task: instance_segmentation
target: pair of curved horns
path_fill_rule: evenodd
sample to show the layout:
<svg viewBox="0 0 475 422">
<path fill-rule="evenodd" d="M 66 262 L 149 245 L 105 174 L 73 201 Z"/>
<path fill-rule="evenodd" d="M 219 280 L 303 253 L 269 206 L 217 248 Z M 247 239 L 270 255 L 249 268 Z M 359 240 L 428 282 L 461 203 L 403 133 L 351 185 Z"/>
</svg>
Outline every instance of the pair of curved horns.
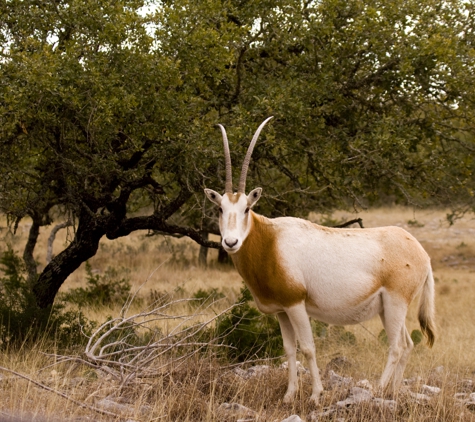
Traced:
<svg viewBox="0 0 475 422">
<path fill-rule="evenodd" d="M 270 116 L 260 124 L 253 137 L 249 146 L 245 157 L 243 163 L 239 182 L 238 193 L 245 193 L 246 182 L 247 174 L 250 162 L 251 157 L 253 150 L 258 138 L 261 131 L 268 121 L 274 117 Z M 223 142 L 225 157 L 226 180 L 225 185 L 225 193 L 233 193 L 232 172 L 231 160 L 228 140 L 226 132 L 224 127 L 220 124 L 218 124 L 221 130 L 223 138 Z"/>
</svg>

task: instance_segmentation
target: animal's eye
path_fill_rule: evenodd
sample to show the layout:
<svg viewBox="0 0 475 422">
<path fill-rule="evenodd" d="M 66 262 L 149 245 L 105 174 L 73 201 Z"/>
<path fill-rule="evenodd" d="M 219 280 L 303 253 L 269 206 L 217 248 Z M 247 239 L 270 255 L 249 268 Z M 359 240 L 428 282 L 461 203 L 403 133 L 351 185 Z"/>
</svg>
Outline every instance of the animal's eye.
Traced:
<svg viewBox="0 0 475 422">
<path fill-rule="evenodd" d="M 250 209 L 248 206 L 245 210 L 245 213 L 248 213 Z"/>
<path fill-rule="evenodd" d="M 219 209 L 219 213 L 221 213 L 222 215 L 223 211 L 221 207 L 220 206 Z"/>
</svg>

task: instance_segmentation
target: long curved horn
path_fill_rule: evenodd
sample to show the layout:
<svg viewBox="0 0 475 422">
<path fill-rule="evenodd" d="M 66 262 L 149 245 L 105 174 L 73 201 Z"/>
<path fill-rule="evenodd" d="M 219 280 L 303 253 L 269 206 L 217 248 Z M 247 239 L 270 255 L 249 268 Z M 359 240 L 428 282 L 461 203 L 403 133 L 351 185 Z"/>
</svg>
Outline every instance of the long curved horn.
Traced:
<svg viewBox="0 0 475 422">
<path fill-rule="evenodd" d="M 250 162 L 251 157 L 253 150 L 258 138 L 261 131 L 268 121 L 274 117 L 271 116 L 264 120 L 261 124 L 256 131 L 252 139 L 243 162 L 239 184 L 238 192 L 245 193 L 246 181 L 247 174 Z"/>
<path fill-rule="evenodd" d="M 226 132 L 224 127 L 220 124 L 218 124 L 221 130 L 223 138 L 223 142 L 225 157 L 226 182 L 225 183 L 225 193 L 233 193 L 232 173 L 232 169 L 230 153 L 228 140 Z"/>
</svg>

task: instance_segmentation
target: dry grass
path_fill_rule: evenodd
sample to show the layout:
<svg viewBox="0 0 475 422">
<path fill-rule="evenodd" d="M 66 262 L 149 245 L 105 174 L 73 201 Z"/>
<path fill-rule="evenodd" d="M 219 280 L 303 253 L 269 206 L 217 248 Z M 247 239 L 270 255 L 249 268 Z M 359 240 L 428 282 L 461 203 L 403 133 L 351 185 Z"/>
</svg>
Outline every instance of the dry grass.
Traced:
<svg viewBox="0 0 475 422">
<path fill-rule="evenodd" d="M 311 410 L 306 399 L 310 396 L 310 380 L 305 376 L 300 377 L 303 389 L 291 407 L 280 403 L 286 388 L 287 374 L 275 364 L 265 375 L 245 380 L 235 375 L 231 369 L 210 354 L 193 358 L 184 365 L 172 368 L 159 376 L 120 389 L 116 382 L 84 365 L 67 363 L 50 366 L 55 360 L 41 352 L 54 350 L 51 344 L 38 344 L 34 347 L 26 346 L 19 350 L 4 350 L 0 358 L 0 365 L 22 373 L 81 402 L 91 405 L 110 395 L 118 396 L 129 405 L 132 414 L 122 417 L 143 421 L 162 421 L 237 420 L 232 416 L 222 416 L 216 409 L 223 402 L 238 402 L 254 410 L 262 421 L 279 421 L 295 413 L 305 419 Z M 436 280 L 437 317 L 439 336 L 432 350 L 420 345 L 415 348 L 405 373 L 406 378 L 421 377 L 422 382 L 441 387 L 444 392 L 428 404 L 418 405 L 401 394 L 397 413 L 380 413 L 361 405 L 344 416 L 346 421 L 396 420 L 403 421 L 475 421 L 475 412 L 457 405 L 453 397 L 455 393 L 463 391 L 462 380 L 475 380 L 475 362 L 472 351 L 475 343 L 475 305 L 475 227 L 470 216 L 449 227 L 445 219 L 445 212 L 438 210 L 416 212 L 406 208 L 373 209 L 360 215 L 366 227 L 397 225 L 404 227 L 418 238 L 431 256 Z M 110 266 L 127 268 L 134 290 L 148 280 L 140 293 L 144 299 L 172 291 L 177 298 L 190 297 L 198 290 L 216 288 L 227 296 L 214 310 L 218 311 L 236 301 L 242 281 L 234 269 L 216 265 L 216 251 L 211 251 L 207 270 L 196 265 L 197 247 L 192 241 L 149 237 L 142 233 L 135 233 L 128 237 L 113 242 L 103 239 L 99 252 L 90 262 L 95 272 L 102 273 Z M 366 378 L 375 384 L 383 369 L 388 348 L 376 339 L 383 326 L 375 319 L 360 325 L 345 327 L 356 335 L 357 343 L 353 345 L 333 339 L 316 339 L 318 364 L 327 383 L 325 367 L 336 357 L 345 356 L 352 364 L 336 371 L 357 380 Z M 27 415 L 27 420 L 34 420 L 34 415 L 43 415 L 45 420 L 81 420 L 110 421 L 115 419 L 80 407 L 11 374 L 4 373 L 0 383 L 0 408 L 2 413 Z M 4 238 L 20 251 L 26 239 L 28 226 L 25 222 L 14 236 L 3 230 Z M 68 279 L 62 290 L 85 285 L 84 265 Z M 88 318 L 100 321 L 118 313 L 119 308 L 88 310 Z M 345 397 L 346 391 L 326 390 L 320 409 Z M 41 267 L 44 263 L 48 231 L 41 233 L 36 257 Z M 55 242 L 55 252 L 67 243 L 67 232 L 63 229 Z M 419 328 L 412 308 L 407 321 L 409 330 Z M 337 213 L 332 217 L 342 221 L 355 218 L 354 214 Z M 323 216 L 311 215 L 311 219 L 321 221 Z"/>
</svg>

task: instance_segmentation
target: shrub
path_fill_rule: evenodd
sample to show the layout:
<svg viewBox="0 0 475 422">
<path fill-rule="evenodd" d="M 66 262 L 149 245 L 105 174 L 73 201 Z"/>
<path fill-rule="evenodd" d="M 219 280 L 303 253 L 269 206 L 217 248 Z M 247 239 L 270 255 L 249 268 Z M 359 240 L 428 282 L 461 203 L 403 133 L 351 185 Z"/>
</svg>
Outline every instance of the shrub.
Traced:
<svg viewBox="0 0 475 422">
<path fill-rule="evenodd" d="M 76 311 L 64 312 L 64 306 L 60 303 L 46 309 L 42 309 L 38 307 L 33 293 L 25 275 L 25 266 L 22 260 L 10 246 L 0 257 L 0 270 L 4 273 L 0 280 L 0 330 L 1 346 L 4 347 L 21 343 L 27 340 L 35 341 L 41 338 L 47 338 L 55 341 L 59 347 L 67 347 L 84 342 L 86 335 L 90 333 L 95 324 L 87 320 L 83 315 Z"/>
<path fill-rule="evenodd" d="M 326 337 L 328 333 L 328 328 L 329 324 L 319 321 L 311 319 L 312 330 L 313 332 L 317 337 L 322 338 Z"/>
<path fill-rule="evenodd" d="M 114 268 L 110 267 L 105 271 L 104 275 L 93 274 L 90 263 L 86 262 L 87 285 L 86 288 L 79 287 L 62 294 L 61 298 L 63 301 L 78 305 L 80 307 L 88 306 L 93 307 L 98 307 L 106 305 L 123 304 L 129 296 L 131 288 L 130 282 L 127 277 L 119 278 L 119 271 Z"/>
<path fill-rule="evenodd" d="M 343 326 L 330 325 L 324 322 L 313 320 L 311 322 L 312 326 L 312 330 L 315 335 L 322 340 L 331 340 L 335 341 L 339 343 L 343 343 L 356 344 L 357 340 L 355 335 L 351 332 L 346 330 Z"/>
<path fill-rule="evenodd" d="M 192 297 L 197 300 L 191 303 L 196 306 L 200 306 L 207 305 L 225 297 L 224 293 L 219 292 L 217 288 L 213 288 L 206 290 L 200 288 Z"/>
<path fill-rule="evenodd" d="M 282 355 L 283 351 L 283 342 L 279 325 L 277 319 L 273 316 L 262 314 L 248 303 L 253 299 L 247 287 L 242 287 L 240 296 L 237 301 L 237 306 L 217 322 L 217 336 L 222 339 L 223 344 L 230 346 L 227 350 L 227 358 L 243 362 L 252 358 L 261 358 L 276 357 Z"/>
<path fill-rule="evenodd" d="M 410 336 L 414 344 L 414 346 L 418 345 L 423 339 L 423 335 L 421 331 L 416 329 L 411 332 Z M 388 338 L 385 330 L 384 329 L 379 333 L 378 338 L 382 343 L 387 344 L 388 344 Z"/>
<path fill-rule="evenodd" d="M 423 338 L 423 335 L 421 331 L 416 329 L 414 329 L 411 333 L 411 338 L 415 346 L 422 342 Z"/>
</svg>

